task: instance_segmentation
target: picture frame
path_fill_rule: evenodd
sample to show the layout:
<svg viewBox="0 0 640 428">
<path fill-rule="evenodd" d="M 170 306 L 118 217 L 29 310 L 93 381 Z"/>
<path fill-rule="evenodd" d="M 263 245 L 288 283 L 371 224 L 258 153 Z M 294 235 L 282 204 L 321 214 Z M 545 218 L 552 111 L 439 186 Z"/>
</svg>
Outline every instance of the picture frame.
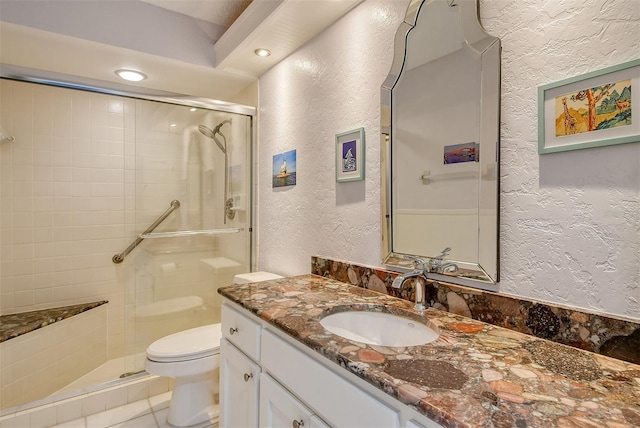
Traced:
<svg viewBox="0 0 640 428">
<path fill-rule="evenodd" d="M 295 186 L 297 183 L 297 150 L 295 149 L 286 152 L 275 154 L 272 159 L 272 188 Z"/>
<path fill-rule="evenodd" d="M 538 151 L 539 155 L 635 142 L 640 142 L 640 59 L 639 59 L 538 87 Z"/>
<path fill-rule="evenodd" d="M 335 141 L 336 147 L 335 154 L 336 182 L 347 182 L 364 180 L 365 176 L 364 165 L 365 167 L 365 139 L 364 128 L 360 128 L 335 135 Z"/>
</svg>

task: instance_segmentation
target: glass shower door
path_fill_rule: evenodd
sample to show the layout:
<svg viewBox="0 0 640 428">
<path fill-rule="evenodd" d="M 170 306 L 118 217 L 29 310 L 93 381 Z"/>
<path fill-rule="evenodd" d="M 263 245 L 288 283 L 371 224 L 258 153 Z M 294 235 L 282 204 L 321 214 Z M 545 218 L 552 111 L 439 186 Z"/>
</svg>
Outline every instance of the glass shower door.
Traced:
<svg viewBox="0 0 640 428">
<path fill-rule="evenodd" d="M 143 231 L 177 199 L 179 205 L 143 242 L 135 251 L 131 287 L 127 299 L 127 344 L 133 349 L 133 371 L 143 370 L 146 347 L 155 340 L 175 332 L 207 324 L 220 322 L 220 299 L 217 288 L 232 284 L 234 275 L 250 271 L 251 256 L 250 219 L 250 187 L 252 125 L 250 116 L 150 101 L 136 100 L 135 105 L 135 157 L 132 166 L 136 175 L 127 200 L 133 207 L 131 233 L 133 237 Z"/>
</svg>

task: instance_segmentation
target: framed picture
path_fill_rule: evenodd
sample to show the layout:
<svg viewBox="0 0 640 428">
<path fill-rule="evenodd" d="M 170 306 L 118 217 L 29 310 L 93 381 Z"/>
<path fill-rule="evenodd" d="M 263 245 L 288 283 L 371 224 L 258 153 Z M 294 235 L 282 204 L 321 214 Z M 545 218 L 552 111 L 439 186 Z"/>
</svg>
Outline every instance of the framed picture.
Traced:
<svg viewBox="0 0 640 428">
<path fill-rule="evenodd" d="M 342 133 L 336 135 L 335 139 L 336 143 L 336 182 L 343 182 L 363 180 L 365 176 L 364 170 L 365 160 L 365 147 L 364 128 L 360 128 L 354 130 Z"/>
<path fill-rule="evenodd" d="M 636 142 L 640 141 L 640 59 L 538 87 L 538 154 L 544 154 L 611 145 Z"/>
<path fill-rule="evenodd" d="M 448 164 L 468 162 L 479 162 L 479 145 L 473 141 L 469 143 L 466 143 L 444 146 L 444 164 Z"/>
<path fill-rule="evenodd" d="M 273 155 L 272 176 L 272 187 L 275 188 L 279 187 L 292 186 L 296 185 L 297 178 L 296 169 L 297 160 L 296 157 L 296 149 L 279 154 Z"/>
</svg>

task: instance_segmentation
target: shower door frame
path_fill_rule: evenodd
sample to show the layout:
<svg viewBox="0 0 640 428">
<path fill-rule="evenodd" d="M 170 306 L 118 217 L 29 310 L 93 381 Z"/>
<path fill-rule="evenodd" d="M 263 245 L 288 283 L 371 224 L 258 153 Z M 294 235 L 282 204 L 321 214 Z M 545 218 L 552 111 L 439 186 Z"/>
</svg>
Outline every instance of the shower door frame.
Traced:
<svg viewBox="0 0 640 428">
<path fill-rule="evenodd" d="M 151 101 L 175 105 L 243 115 L 250 118 L 249 133 L 251 140 L 250 145 L 247 149 L 249 162 L 247 169 L 249 184 L 248 188 L 249 194 L 247 199 L 250 205 L 247 216 L 249 255 L 248 265 L 251 271 L 255 271 L 257 264 L 257 255 L 256 246 L 257 238 L 255 234 L 256 222 L 255 204 L 256 199 L 254 178 L 256 174 L 254 162 L 257 152 L 257 128 L 255 124 L 257 113 L 256 107 L 204 98 L 186 96 L 180 94 L 154 95 L 117 89 L 73 83 L 9 72 L 0 68 L 0 78 L 8 80 L 45 85 L 129 98 L 138 100 Z M 121 379 L 116 379 L 98 384 L 70 393 L 65 394 L 65 398 L 70 398 L 92 392 L 113 387 L 121 383 L 149 375 L 145 372 Z M 25 410 L 53 402 L 60 398 L 54 395 L 49 397 L 32 402 L 23 404 L 19 406 L 21 410 Z M 0 414 L 4 414 L 12 409 L 0 409 Z"/>
</svg>

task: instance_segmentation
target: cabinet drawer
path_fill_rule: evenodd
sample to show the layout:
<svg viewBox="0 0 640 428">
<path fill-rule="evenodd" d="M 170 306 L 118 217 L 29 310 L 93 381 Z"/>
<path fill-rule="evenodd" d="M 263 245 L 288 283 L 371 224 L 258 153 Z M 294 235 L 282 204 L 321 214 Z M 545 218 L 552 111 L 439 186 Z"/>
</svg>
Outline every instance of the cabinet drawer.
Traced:
<svg viewBox="0 0 640 428">
<path fill-rule="evenodd" d="M 222 332 L 224 337 L 235 345 L 247 355 L 256 361 L 260 360 L 260 333 L 261 327 L 259 323 L 250 319 L 233 308 L 228 303 L 222 304 Z"/>
<path fill-rule="evenodd" d="M 369 427 L 391 428 L 399 426 L 399 417 L 398 413 L 362 390 L 314 360 L 310 357 L 267 330 L 263 330 L 262 339 L 261 361 L 264 369 L 270 373 L 303 401 L 312 405 L 314 410 L 322 417 L 329 421 L 331 425 L 339 427 Z"/>
</svg>

